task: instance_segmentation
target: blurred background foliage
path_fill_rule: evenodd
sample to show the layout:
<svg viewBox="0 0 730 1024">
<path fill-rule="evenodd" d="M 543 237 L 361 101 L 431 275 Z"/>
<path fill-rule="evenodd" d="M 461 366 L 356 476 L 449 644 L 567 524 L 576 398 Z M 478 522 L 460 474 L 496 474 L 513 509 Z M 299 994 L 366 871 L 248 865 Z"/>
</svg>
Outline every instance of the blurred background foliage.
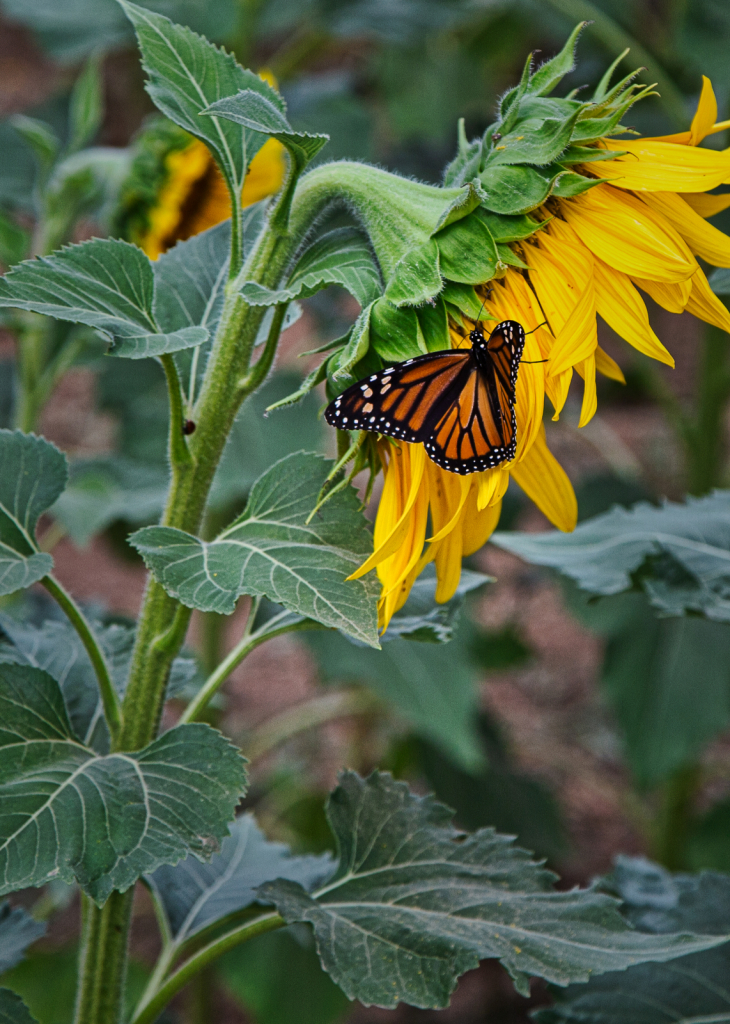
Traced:
<svg viewBox="0 0 730 1024">
<path fill-rule="evenodd" d="M 267 832 L 301 850 L 322 850 L 331 842 L 322 809 L 336 757 L 364 773 L 377 765 L 438 793 L 466 828 L 494 825 L 550 861 L 570 881 L 584 881 L 627 844 L 674 869 L 730 868 L 730 755 L 723 737 L 730 723 L 730 626 L 698 618 L 658 619 L 640 591 L 594 600 L 556 574 L 485 555 L 474 558 L 471 576 L 452 603 L 425 622 L 429 581 L 410 599 L 381 654 L 355 647 L 337 635 L 317 631 L 258 667 L 262 690 L 286 688 L 286 675 L 298 671 L 311 682 L 291 687 L 296 713 L 232 694 L 209 713 L 247 746 L 252 711 L 264 720 L 252 754 L 252 790 L 247 800 Z M 492 122 L 497 98 L 518 79 L 527 51 L 552 56 L 578 20 L 591 22 L 580 43 L 580 66 L 564 83 L 567 90 L 594 86 L 610 60 L 630 46 L 622 71 L 645 65 L 641 80 L 658 83 L 661 95 L 632 110 L 632 126 L 649 136 L 686 128 L 705 73 L 713 81 L 721 119 L 730 114 L 730 4 L 721 0 L 304 0 L 154 0 L 146 5 L 228 47 L 244 65 L 275 75 L 297 129 L 330 133 L 320 159 L 361 158 L 436 184 L 455 149 L 457 118 L 464 117 L 470 138 Z M 67 241 L 108 233 L 137 134 L 152 112 L 128 24 L 114 0 L 1 0 L 0 78 L 5 84 L 0 131 L 0 262 L 3 267 Z M 73 454 L 72 483 L 44 541 L 69 546 L 67 561 L 103 534 L 102 574 L 114 559 L 132 574 L 141 571 L 125 539 L 131 528 L 155 520 L 164 497 L 167 402 L 162 371 L 154 361 L 106 360 L 93 333 L 55 323 L 43 343 L 30 421 Z M 726 422 L 730 375 L 727 337 L 654 311 L 660 334 L 679 360 L 674 379 L 636 355 L 621 357 L 628 385 L 601 384 L 598 416 L 579 444 L 570 405 L 554 436 L 576 484 L 582 520 L 618 505 L 728 486 Z M 382 1021 L 385 1015 L 351 1006 L 318 967 L 308 933 L 292 929 L 232 952 L 164 1019 L 196 1024 L 209 1020 L 266 1024 Z M 265 407 L 294 391 L 310 364 L 297 356 L 342 334 L 354 318 L 352 300 L 334 288 L 305 302 L 302 324 L 286 336 L 280 367 L 240 415 L 221 467 L 206 528 L 211 534 L 243 507 L 252 482 L 272 462 L 295 449 L 326 450 L 331 443 L 318 417 L 323 397 L 314 391 L 300 404 L 265 417 Z M 75 943 L 66 893 L 30 894 L 36 916 L 61 915 L 48 940 L 2 980 L 25 997 L 42 1024 L 70 1020 Z M 464 981 L 444 1022 L 519 1022 L 546 997 L 539 988 L 529 1002 L 515 995 L 493 964 Z M 14 359 L 13 332 L 33 329 L 9 316 L 0 343 L 0 427 L 18 423 L 25 388 Z M 212 614 L 197 619 L 196 651 L 204 670 L 214 668 L 230 642 L 226 621 Z M 140 989 L 150 957 L 151 908 L 141 900 L 136 917 L 134 987 Z M 509 489 L 500 528 L 542 527 L 517 490 Z M 554 615 L 569 638 L 558 665 L 545 666 Z M 388 1020 L 430 1021 L 436 1014 L 400 1008 Z M 40 623 L 49 609 L 33 608 L 31 618 Z M 490 584 L 484 572 L 506 577 L 506 583 Z M 730 228 L 730 212 L 713 222 Z M 726 145 L 725 132 L 706 144 Z"/>
</svg>

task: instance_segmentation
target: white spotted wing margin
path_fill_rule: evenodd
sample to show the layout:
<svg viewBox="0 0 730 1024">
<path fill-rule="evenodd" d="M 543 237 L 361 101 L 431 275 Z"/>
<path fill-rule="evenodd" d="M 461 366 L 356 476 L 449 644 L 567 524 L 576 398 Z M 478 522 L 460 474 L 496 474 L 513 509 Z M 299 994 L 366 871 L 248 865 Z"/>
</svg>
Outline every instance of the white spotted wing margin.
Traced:
<svg viewBox="0 0 730 1024">
<path fill-rule="evenodd" d="M 353 487 L 336 493 L 308 522 L 332 463 L 317 455 L 299 452 L 278 461 L 254 483 L 245 512 L 211 542 L 205 542 L 180 530 L 164 527 L 149 527 L 136 532 L 130 539 L 165 590 L 188 607 L 230 615 L 240 595 L 263 596 L 296 614 L 330 628 L 336 628 L 362 643 L 378 648 L 377 617 L 378 582 L 373 573 L 360 580 L 347 579 L 372 552 L 372 535 Z"/>
<path fill-rule="evenodd" d="M 485 958 L 500 958 L 521 993 L 529 994 L 529 976 L 540 976 L 560 986 L 647 961 L 663 961 L 720 944 L 728 938 L 687 933 L 652 935 L 635 931 L 619 912 L 619 901 L 592 889 L 554 890 L 555 876 L 513 844 L 513 839 L 488 828 L 466 836 L 451 825 L 451 811 L 430 797 L 417 797 L 388 774 L 375 772 L 365 780 L 348 770 L 329 800 L 328 817 L 339 848 L 339 866 L 330 883 L 310 895 L 293 881 L 278 880 L 258 888 L 259 899 L 273 903 L 288 923 L 307 922 L 313 927 L 321 963 L 349 998 L 391 1009 L 401 1001 L 422 1008 L 445 1008 L 460 975 Z"/>
</svg>

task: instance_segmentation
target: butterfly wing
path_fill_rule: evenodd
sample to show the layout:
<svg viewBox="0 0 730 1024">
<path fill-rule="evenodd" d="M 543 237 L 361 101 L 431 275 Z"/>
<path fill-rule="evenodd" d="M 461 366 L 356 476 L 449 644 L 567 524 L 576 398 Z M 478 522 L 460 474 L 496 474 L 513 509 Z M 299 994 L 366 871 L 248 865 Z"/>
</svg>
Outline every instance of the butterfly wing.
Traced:
<svg viewBox="0 0 730 1024">
<path fill-rule="evenodd" d="M 487 341 L 480 346 L 470 372 L 459 391 L 442 411 L 429 437 L 424 439 L 425 450 L 435 463 L 448 471 L 464 474 L 486 470 L 514 457 L 516 447 L 515 390 L 519 365 L 525 342 L 524 329 L 516 321 L 506 321 L 497 325 Z"/>
<path fill-rule="evenodd" d="M 474 365 L 474 358 L 470 350 L 447 350 L 420 356 L 386 368 L 349 387 L 328 406 L 325 412 L 326 422 L 340 429 L 372 431 L 412 443 L 422 442 L 430 435 L 434 424 L 453 400 L 468 379 Z"/>
</svg>

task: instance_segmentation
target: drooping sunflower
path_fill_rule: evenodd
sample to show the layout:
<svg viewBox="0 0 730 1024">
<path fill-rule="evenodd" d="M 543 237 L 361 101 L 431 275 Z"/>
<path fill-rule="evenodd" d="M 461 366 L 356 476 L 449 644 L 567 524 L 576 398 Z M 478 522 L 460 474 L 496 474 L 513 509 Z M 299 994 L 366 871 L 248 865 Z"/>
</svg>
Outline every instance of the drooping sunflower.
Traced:
<svg viewBox="0 0 730 1024">
<path fill-rule="evenodd" d="M 596 343 L 598 315 L 635 349 L 672 367 L 674 360 L 651 328 L 642 291 L 672 313 L 686 311 L 730 333 L 730 313 L 712 291 L 698 258 L 717 267 L 730 267 L 730 239 L 705 219 L 730 206 L 730 195 L 705 194 L 730 179 L 730 150 L 699 148 L 705 138 L 730 126 L 730 121 L 717 123 L 717 102 L 707 77 L 689 131 L 659 138 L 628 139 L 620 117 L 653 88 L 630 85 L 633 75 L 609 90 L 613 63 L 590 102 L 547 97 L 570 68 L 577 29 L 562 53 L 533 73 L 528 63 L 521 84 L 503 99 L 499 119 L 480 139 L 468 144 L 462 129 L 458 155 L 446 172 L 445 185 L 474 184 L 482 205 L 465 219 L 430 237 L 440 244 L 442 290 L 435 301 L 444 306 L 450 347 L 467 346 L 482 306 L 491 319 L 520 321 L 528 335 L 516 387 L 517 449 L 513 460 L 465 477 L 442 469 L 429 459 L 423 446 L 382 437 L 376 442 L 384 479 L 375 525 L 374 552 L 354 575 L 360 576 L 376 567 L 381 584 L 380 623 L 383 629 L 406 600 L 414 581 L 427 563 L 436 562 L 436 601 L 449 601 L 458 586 L 462 558 L 481 548 L 496 527 L 510 475 L 556 527 L 569 532 L 576 525 L 577 503 L 569 478 L 547 447 L 543 422 L 545 396 L 556 420 L 564 406 L 574 372 L 584 381 L 580 426 L 587 424 L 596 411 L 596 371 L 623 382 L 620 366 Z M 461 275 L 453 269 L 455 253 L 478 263 L 480 238 L 498 254 L 492 270 L 479 281 L 473 267 Z M 420 345 L 399 358 L 447 346 L 427 343 L 423 307 L 416 310 Z"/>
<path fill-rule="evenodd" d="M 154 259 L 177 243 L 210 228 L 231 216 L 230 198 L 223 178 L 208 148 L 199 140 L 165 118 L 154 118 L 135 140 L 135 153 L 129 178 L 122 188 L 113 233 L 140 246 L 150 258 Z M 285 149 L 276 139 L 268 139 L 251 160 L 242 193 L 243 206 L 248 206 L 276 193 L 282 186 L 286 169 Z"/>
</svg>

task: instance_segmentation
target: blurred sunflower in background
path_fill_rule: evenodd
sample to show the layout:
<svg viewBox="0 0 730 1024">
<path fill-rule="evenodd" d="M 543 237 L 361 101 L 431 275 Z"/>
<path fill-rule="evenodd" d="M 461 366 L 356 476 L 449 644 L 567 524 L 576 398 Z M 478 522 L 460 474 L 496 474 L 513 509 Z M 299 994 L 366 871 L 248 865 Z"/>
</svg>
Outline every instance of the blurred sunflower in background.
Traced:
<svg viewBox="0 0 730 1024">
<path fill-rule="evenodd" d="M 130 174 L 121 191 L 114 227 L 114 234 L 135 243 L 153 260 L 177 243 L 210 228 L 231 216 L 230 200 L 224 179 L 206 145 L 165 118 L 154 117 L 141 132 L 134 143 L 135 153 Z M 276 193 L 283 183 L 286 167 L 285 149 L 276 139 L 268 139 L 251 160 L 242 193 L 243 206 L 248 206 Z M 271 76 L 264 72 L 261 77 L 275 85 Z"/>
<path fill-rule="evenodd" d="M 730 206 L 730 196 L 705 194 L 730 180 L 730 150 L 699 148 L 705 138 L 730 126 L 730 121 L 717 123 L 717 100 L 707 77 L 689 131 L 659 138 L 616 140 L 609 136 L 629 131 L 619 124 L 622 114 L 653 87 L 626 86 L 633 76 L 608 91 L 613 64 L 590 102 L 544 99 L 557 80 L 539 69 L 502 101 L 502 119 L 471 145 L 462 137 L 460 151 L 446 175 L 446 184 L 481 183 L 484 208 L 476 211 L 497 243 L 499 258 L 493 278 L 474 287 L 475 298 L 495 320 L 518 320 L 528 334 L 516 386 L 517 447 L 514 460 L 464 477 L 440 468 L 427 457 L 424 446 L 386 438 L 377 441 L 384 482 L 375 524 L 374 552 L 354 575 L 360 576 L 376 567 L 381 582 L 380 625 L 385 629 L 393 614 L 405 603 L 413 583 L 426 564 L 435 561 L 437 580 L 436 601 L 447 602 L 458 588 L 462 559 L 482 547 L 497 525 L 510 475 L 557 529 L 571 532 L 577 521 L 577 501 L 569 478 L 547 447 L 543 422 L 545 396 L 556 420 L 565 404 L 574 371 L 584 380 L 579 426 L 587 424 L 596 411 L 596 371 L 624 383 L 622 370 L 597 343 L 597 315 L 639 352 L 673 367 L 673 358 L 651 328 L 642 291 L 672 313 L 686 311 L 730 333 L 730 313 L 712 291 L 697 257 L 717 267 L 730 267 L 730 239 L 704 219 Z M 472 300 L 459 308 L 447 301 L 450 347 L 466 346 L 477 319 Z M 541 160 L 529 156 L 530 133 L 559 136 L 561 116 L 570 123 L 560 155 Z M 539 204 L 525 199 L 537 186 L 537 175 L 549 183 Z M 524 200 L 503 202 L 505 182 Z"/>
</svg>

